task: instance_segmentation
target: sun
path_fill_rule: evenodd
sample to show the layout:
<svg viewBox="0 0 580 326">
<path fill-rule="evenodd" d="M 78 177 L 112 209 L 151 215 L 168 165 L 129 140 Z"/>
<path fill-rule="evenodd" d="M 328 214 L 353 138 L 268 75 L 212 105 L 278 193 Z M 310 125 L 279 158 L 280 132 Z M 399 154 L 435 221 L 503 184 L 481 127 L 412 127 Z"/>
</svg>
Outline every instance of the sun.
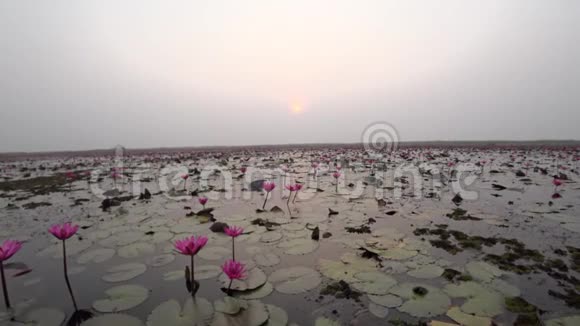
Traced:
<svg viewBox="0 0 580 326">
<path fill-rule="evenodd" d="M 303 112 L 304 110 L 303 106 L 299 104 L 294 104 L 292 105 L 291 106 L 291 112 L 294 114 L 299 114 Z"/>
</svg>

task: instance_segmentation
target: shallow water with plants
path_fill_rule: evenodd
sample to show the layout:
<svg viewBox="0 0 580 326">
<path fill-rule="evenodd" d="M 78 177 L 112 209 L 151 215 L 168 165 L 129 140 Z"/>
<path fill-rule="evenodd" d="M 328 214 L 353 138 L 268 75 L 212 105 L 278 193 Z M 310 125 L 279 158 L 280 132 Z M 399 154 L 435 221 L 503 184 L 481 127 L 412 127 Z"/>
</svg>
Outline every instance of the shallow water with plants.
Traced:
<svg viewBox="0 0 580 326">
<path fill-rule="evenodd" d="M 120 156 L 43 157 L 0 162 L 0 240 L 20 241 L 22 248 L 3 262 L 11 309 L 2 309 L 0 325 L 65 325 L 75 312 L 63 274 L 63 242 L 48 231 L 53 225 L 70 222 L 79 228 L 65 240 L 68 276 L 79 309 L 92 313 L 83 325 L 429 325 L 580 325 L 580 196 L 578 151 L 564 148 L 450 147 L 404 147 L 389 153 L 370 153 L 356 147 L 322 147 L 308 148 L 281 148 L 277 150 L 220 150 L 185 152 L 142 153 Z M 209 239 L 194 255 L 195 262 L 176 249 L 175 242 L 195 235 Z M 235 261 L 244 264 L 244 278 L 230 280 L 222 267 L 232 256 L 232 241 L 235 245 Z M 242 227 L 242 234 L 233 237 L 225 233 L 225 227 Z"/>
</svg>

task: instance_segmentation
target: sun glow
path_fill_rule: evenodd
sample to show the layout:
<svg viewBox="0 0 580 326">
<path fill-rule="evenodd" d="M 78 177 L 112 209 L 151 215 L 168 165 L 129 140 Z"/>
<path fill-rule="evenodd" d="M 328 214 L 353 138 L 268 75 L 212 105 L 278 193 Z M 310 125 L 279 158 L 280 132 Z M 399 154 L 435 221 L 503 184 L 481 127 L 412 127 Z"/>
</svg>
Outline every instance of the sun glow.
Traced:
<svg viewBox="0 0 580 326">
<path fill-rule="evenodd" d="M 294 114 L 301 114 L 304 110 L 303 106 L 299 104 L 295 104 L 291 105 L 291 112 Z"/>
</svg>

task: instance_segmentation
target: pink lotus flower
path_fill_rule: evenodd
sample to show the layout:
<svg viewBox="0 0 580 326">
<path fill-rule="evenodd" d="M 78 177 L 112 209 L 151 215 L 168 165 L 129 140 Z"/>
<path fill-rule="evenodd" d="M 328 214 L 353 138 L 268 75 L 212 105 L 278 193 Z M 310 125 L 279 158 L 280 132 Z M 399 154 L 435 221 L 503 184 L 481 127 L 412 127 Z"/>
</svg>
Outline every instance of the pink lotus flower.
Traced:
<svg viewBox="0 0 580 326">
<path fill-rule="evenodd" d="M 241 173 L 245 174 L 247 170 L 247 167 L 241 167 L 240 170 Z"/>
<path fill-rule="evenodd" d="M 263 184 L 263 189 L 268 193 L 272 191 L 275 187 L 276 186 L 274 182 L 265 181 Z"/>
<path fill-rule="evenodd" d="M 9 259 L 10 258 L 17 252 L 21 249 L 22 245 L 19 241 L 11 240 L 5 240 L 0 248 L 0 262 L 2 262 Z"/>
<path fill-rule="evenodd" d="M 266 194 L 262 209 L 263 211 L 265 208 L 265 207 L 269 194 L 275 187 L 275 183 L 267 181 L 264 181 L 262 186 L 263 188 L 266 192 Z"/>
<path fill-rule="evenodd" d="M 206 197 L 200 197 L 199 196 L 198 201 L 203 207 L 205 210 L 205 205 L 208 201 L 208 198 Z"/>
<path fill-rule="evenodd" d="M 297 191 L 296 190 L 296 189 L 295 185 L 286 185 L 285 188 L 291 192 Z"/>
<path fill-rule="evenodd" d="M 174 243 L 174 246 L 177 251 L 183 255 L 193 256 L 197 254 L 206 244 L 208 240 L 208 238 L 204 236 L 200 236 L 196 238 L 197 237 L 193 236 L 179 240 Z"/>
<path fill-rule="evenodd" d="M 340 178 L 341 174 L 340 172 L 335 172 L 331 175 L 336 179 Z"/>
<path fill-rule="evenodd" d="M 177 240 L 174 244 L 174 246 L 179 253 L 186 255 L 191 257 L 191 269 L 186 268 L 186 275 L 188 287 L 193 299 L 195 295 L 199 288 L 199 283 L 195 281 L 194 264 L 194 256 L 207 244 L 208 238 L 204 236 L 200 236 L 196 238 L 195 236 L 190 236 L 192 237 L 185 238 L 181 240 Z M 191 284 L 190 285 L 189 280 L 192 280 Z"/>
<path fill-rule="evenodd" d="M 560 179 L 556 178 L 554 178 L 552 182 L 554 186 L 556 186 L 557 187 L 562 185 L 563 183 Z"/>
<path fill-rule="evenodd" d="M 303 185 L 301 184 L 295 184 L 295 191 L 298 191 L 302 189 Z"/>
<path fill-rule="evenodd" d="M 243 228 L 236 226 L 229 227 L 229 226 L 225 228 L 224 231 L 227 235 L 235 238 L 243 233 Z"/>
<path fill-rule="evenodd" d="M 78 230 L 79 226 L 77 225 L 72 225 L 72 223 L 68 222 L 66 223 L 60 224 L 56 224 L 50 227 L 49 231 L 52 235 L 61 240 L 65 240 L 68 239 L 75 234 Z"/>
<path fill-rule="evenodd" d="M 187 180 L 189 177 L 189 175 L 187 174 L 185 174 L 181 176 L 182 179 Z"/>
<path fill-rule="evenodd" d="M 230 280 L 237 280 L 242 279 L 246 277 L 245 272 L 245 265 L 241 263 L 234 260 L 227 260 L 221 267 L 223 272 L 227 275 Z M 230 285 L 231 287 L 231 283 L 230 281 Z"/>
<path fill-rule="evenodd" d="M 8 295 L 6 282 L 4 270 L 4 262 L 13 256 L 17 252 L 21 249 L 21 243 L 17 241 L 11 240 L 5 240 L 0 248 L 0 270 L 2 285 L 3 292 L 6 309 L 10 309 L 10 304 L 9 295 Z"/>
</svg>

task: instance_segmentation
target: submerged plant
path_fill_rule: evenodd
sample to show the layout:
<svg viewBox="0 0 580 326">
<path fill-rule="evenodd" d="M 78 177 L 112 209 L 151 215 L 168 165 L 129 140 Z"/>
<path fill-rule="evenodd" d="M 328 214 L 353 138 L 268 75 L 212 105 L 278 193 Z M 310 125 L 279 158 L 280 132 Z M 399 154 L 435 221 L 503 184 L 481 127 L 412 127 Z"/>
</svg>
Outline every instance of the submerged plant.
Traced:
<svg viewBox="0 0 580 326">
<path fill-rule="evenodd" d="M 235 238 L 243 233 L 243 228 L 241 227 L 235 226 L 229 227 L 229 226 L 225 228 L 224 231 L 228 236 L 232 237 L 232 259 L 235 260 Z"/>
<path fill-rule="evenodd" d="M 275 183 L 267 181 L 265 181 L 262 186 L 263 188 L 266 192 L 266 194 L 262 209 L 263 211 L 265 208 L 269 193 L 275 188 Z"/>
<path fill-rule="evenodd" d="M 85 321 L 93 317 L 92 313 L 86 310 L 79 309 L 69 280 L 68 273 L 67 261 L 66 244 L 66 240 L 73 236 L 78 231 L 79 225 L 73 225 L 69 222 L 61 224 L 55 224 L 49 228 L 49 232 L 58 239 L 62 241 L 63 247 L 63 269 L 65 281 L 74 307 L 75 311 L 69 320 L 67 324 L 70 326 L 75 325 L 79 325 Z"/>
<path fill-rule="evenodd" d="M 195 236 L 190 236 L 192 237 L 185 238 L 181 240 L 177 240 L 174 245 L 176 250 L 181 254 L 191 257 L 191 270 L 188 266 L 185 271 L 186 277 L 186 285 L 188 290 L 191 294 L 194 299 L 195 295 L 199 288 L 199 282 L 195 281 L 194 268 L 194 256 L 207 244 L 208 238 L 204 236 L 200 236 L 196 238 Z"/>
<path fill-rule="evenodd" d="M 0 248 L 0 271 L 5 305 L 6 309 L 10 309 L 11 307 L 8 294 L 4 270 L 4 262 L 13 256 L 17 252 L 21 249 L 21 243 L 17 241 L 13 240 L 5 240 Z"/>
<path fill-rule="evenodd" d="M 246 274 L 245 265 L 241 263 L 234 260 L 227 260 L 221 267 L 222 270 L 227 276 L 230 280 L 227 290 L 227 294 L 231 296 L 231 288 L 233 280 L 237 280 L 242 279 L 246 277 L 245 272 Z"/>
</svg>

